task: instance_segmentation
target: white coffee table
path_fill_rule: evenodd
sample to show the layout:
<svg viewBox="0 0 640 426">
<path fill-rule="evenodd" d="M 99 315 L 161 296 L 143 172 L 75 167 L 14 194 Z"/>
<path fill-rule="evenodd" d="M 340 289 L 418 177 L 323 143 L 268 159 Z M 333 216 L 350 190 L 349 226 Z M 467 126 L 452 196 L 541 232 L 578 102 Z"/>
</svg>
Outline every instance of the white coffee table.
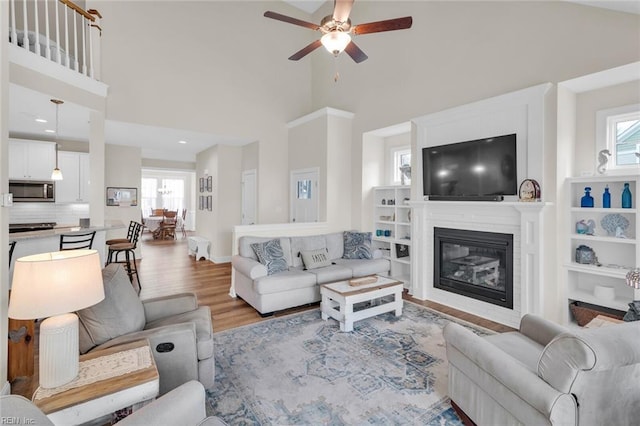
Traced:
<svg viewBox="0 0 640 426">
<path fill-rule="evenodd" d="M 321 285 L 320 290 L 322 298 L 321 305 L 322 319 L 327 321 L 330 316 L 340 322 L 340 331 L 347 332 L 352 331 L 354 322 L 387 312 L 394 311 L 396 316 L 401 316 L 403 304 L 402 296 L 403 283 L 389 278 L 378 276 L 375 283 L 358 286 L 350 286 L 348 280 Z M 372 301 L 390 295 L 394 295 L 393 301 L 376 304 L 354 312 L 354 304 L 361 302 Z"/>
</svg>

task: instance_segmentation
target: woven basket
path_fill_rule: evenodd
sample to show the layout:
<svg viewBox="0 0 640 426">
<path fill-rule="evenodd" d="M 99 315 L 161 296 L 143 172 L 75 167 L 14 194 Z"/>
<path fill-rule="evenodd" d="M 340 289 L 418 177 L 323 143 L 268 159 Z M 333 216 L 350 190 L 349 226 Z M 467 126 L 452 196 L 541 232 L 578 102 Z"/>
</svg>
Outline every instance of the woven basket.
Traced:
<svg viewBox="0 0 640 426">
<path fill-rule="evenodd" d="M 586 305 L 582 303 L 578 302 L 574 302 L 569 305 L 570 310 L 578 325 L 582 327 L 586 325 L 597 316 L 601 315 L 617 319 L 622 320 L 623 315 L 596 309 L 590 305 Z"/>
</svg>

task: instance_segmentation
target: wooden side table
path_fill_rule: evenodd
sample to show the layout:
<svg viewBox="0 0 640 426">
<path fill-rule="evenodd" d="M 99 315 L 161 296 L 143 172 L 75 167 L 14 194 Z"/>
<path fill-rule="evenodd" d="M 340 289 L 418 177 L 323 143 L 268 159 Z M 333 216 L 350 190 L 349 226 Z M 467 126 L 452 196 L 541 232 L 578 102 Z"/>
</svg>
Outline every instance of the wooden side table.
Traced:
<svg viewBox="0 0 640 426">
<path fill-rule="evenodd" d="M 147 339 L 85 354 L 80 357 L 80 370 L 78 376 L 70 383 L 57 388 L 48 389 L 38 388 L 33 397 L 33 401 L 48 417 L 55 425 L 77 425 L 109 415 L 115 411 L 153 399 L 159 394 L 159 375 Z"/>
</svg>

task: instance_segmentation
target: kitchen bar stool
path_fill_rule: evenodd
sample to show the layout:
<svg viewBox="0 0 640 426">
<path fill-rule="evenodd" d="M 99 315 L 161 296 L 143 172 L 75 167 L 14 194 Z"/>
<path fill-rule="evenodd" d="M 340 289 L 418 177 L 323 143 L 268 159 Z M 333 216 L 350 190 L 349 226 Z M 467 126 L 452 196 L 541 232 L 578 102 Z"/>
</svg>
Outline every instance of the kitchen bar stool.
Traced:
<svg viewBox="0 0 640 426">
<path fill-rule="evenodd" d="M 138 223 L 134 221 L 130 221 L 130 222 L 127 233 L 127 237 L 125 238 L 118 238 L 110 239 L 105 242 L 108 245 L 116 244 L 121 243 L 127 243 L 132 241 L 132 237 Z"/>
<path fill-rule="evenodd" d="M 60 251 L 66 250 L 87 249 L 91 249 L 92 245 L 96 232 L 97 231 L 92 232 L 79 234 L 64 234 L 60 235 L 60 245 L 59 247 Z"/>
<path fill-rule="evenodd" d="M 11 265 L 11 261 L 13 252 L 15 248 L 16 242 L 17 241 L 10 241 L 9 244 L 9 266 Z"/>
<path fill-rule="evenodd" d="M 127 270 L 127 273 L 132 284 L 134 284 L 134 277 L 135 275 L 138 285 L 138 294 L 141 290 L 141 285 L 138 273 L 135 255 L 135 251 L 142 228 L 142 224 L 134 222 L 134 228 L 131 234 L 131 239 L 125 242 L 113 243 L 108 246 L 108 255 L 106 265 L 113 263 L 124 263 Z M 119 261 L 118 257 L 120 253 L 124 253 L 125 257 L 125 261 Z"/>
</svg>

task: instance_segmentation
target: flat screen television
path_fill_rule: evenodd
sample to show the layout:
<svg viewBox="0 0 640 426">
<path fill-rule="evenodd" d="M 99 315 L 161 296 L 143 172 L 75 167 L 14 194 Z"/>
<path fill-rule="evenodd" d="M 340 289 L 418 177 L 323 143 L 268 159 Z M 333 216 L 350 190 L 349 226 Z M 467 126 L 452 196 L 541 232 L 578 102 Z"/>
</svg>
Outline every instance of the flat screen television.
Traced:
<svg viewBox="0 0 640 426">
<path fill-rule="evenodd" d="M 423 192 L 431 200 L 454 200 L 462 198 L 484 200 L 502 200 L 504 195 L 517 195 L 517 177 L 516 134 L 511 134 L 481 139 L 422 148 L 423 168 Z"/>
</svg>

